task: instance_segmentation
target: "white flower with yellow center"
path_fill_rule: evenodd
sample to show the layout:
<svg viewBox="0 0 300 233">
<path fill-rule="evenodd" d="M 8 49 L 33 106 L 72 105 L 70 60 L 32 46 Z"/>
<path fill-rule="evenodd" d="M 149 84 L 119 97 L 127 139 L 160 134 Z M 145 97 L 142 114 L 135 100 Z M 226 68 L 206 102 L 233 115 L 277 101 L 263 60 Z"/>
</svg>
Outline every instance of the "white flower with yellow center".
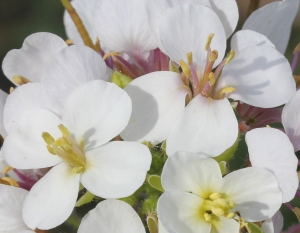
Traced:
<svg viewBox="0 0 300 233">
<path fill-rule="evenodd" d="M 240 216 L 247 222 L 256 222 L 271 218 L 280 207 L 282 202 L 282 195 L 276 179 L 270 172 L 265 169 L 257 168 L 246 168 L 230 173 L 223 178 L 218 164 L 214 159 L 206 158 L 202 155 L 197 156 L 186 153 L 177 153 L 168 159 L 163 169 L 162 176 L 162 184 L 165 191 L 160 198 L 158 202 L 158 216 L 164 226 L 168 232 L 179 233 L 183 232 L 188 233 L 238 233 L 240 226 L 239 222 Z"/>
<path fill-rule="evenodd" d="M 99 80 L 95 80 L 83 84 L 74 90 L 66 100 L 61 119 L 51 111 L 40 108 L 31 108 L 24 111 L 20 116 L 18 130 L 7 137 L 3 146 L 3 154 L 5 159 L 10 166 L 20 169 L 29 169 L 55 166 L 48 173 L 33 186 L 24 202 L 23 212 L 23 218 L 26 224 L 32 229 L 50 229 L 64 222 L 70 215 L 77 199 L 80 183 L 93 194 L 105 198 L 119 198 L 129 196 L 142 185 L 151 163 L 151 155 L 147 147 L 139 143 L 115 141 L 109 142 L 127 125 L 131 111 L 131 100 L 124 91 L 113 84 Z"/>
</svg>

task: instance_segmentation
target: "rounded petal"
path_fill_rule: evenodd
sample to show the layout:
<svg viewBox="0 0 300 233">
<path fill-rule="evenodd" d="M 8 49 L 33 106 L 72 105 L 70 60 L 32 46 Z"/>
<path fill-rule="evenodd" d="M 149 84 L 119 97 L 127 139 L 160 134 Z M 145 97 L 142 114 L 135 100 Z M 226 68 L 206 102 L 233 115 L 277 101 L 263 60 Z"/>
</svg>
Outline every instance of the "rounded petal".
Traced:
<svg viewBox="0 0 300 233">
<path fill-rule="evenodd" d="M 290 37 L 292 23 L 298 11 L 299 5 L 299 0 L 284 0 L 282 1 L 276 1 L 269 4 L 255 11 L 251 14 L 243 25 L 243 29 L 249 29 L 260 33 L 266 36 L 276 47 L 276 48 L 280 53 L 284 54 Z"/>
<path fill-rule="evenodd" d="M 116 136 L 125 128 L 128 123 L 131 112 L 131 101 L 127 93 L 114 84 L 99 80 L 95 80 L 83 84 L 73 91 L 66 101 L 63 112 L 62 121 L 65 125 L 73 134 L 79 144 L 84 141 L 85 150 L 91 149 L 104 144 Z"/>
<path fill-rule="evenodd" d="M 86 152 L 86 158 L 87 162 L 86 169 L 81 177 L 81 182 L 91 193 L 104 198 L 117 198 L 126 197 L 132 194 L 144 183 L 147 172 L 149 170 L 151 162 L 151 155 L 148 148 L 141 144 L 133 142 L 119 142 L 110 142 L 100 147 L 90 150 Z"/>
<path fill-rule="evenodd" d="M 275 45 L 265 36 L 257 32 L 250 30 L 242 30 L 237 32 L 232 36 L 231 41 L 231 49 L 235 51 L 239 51 L 245 48 L 252 46 L 269 46 L 275 48 Z"/>
<path fill-rule="evenodd" d="M 203 199 L 193 194 L 185 192 L 179 191 L 174 191 L 170 192 L 166 192 L 162 194 L 158 201 L 157 208 L 159 218 L 165 228 L 168 232 L 172 232 L 199 233 L 199 229 L 201 229 L 201 233 L 210 233 L 211 228 L 211 224 L 200 217 L 201 215 L 199 210 L 204 203 Z"/>
<path fill-rule="evenodd" d="M 283 203 L 291 201 L 294 197 L 298 187 L 299 183 L 297 172 L 298 160 L 294 153 L 294 149 L 288 137 L 281 131 L 277 129 L 271 128 L 260 128 L 251 130 L 247 133 L 245 138 L 248 148 L 250 161 L 253 167 L 259 167 L 264 168 L 270 171 L 277 179 L 279 187 L 282 192 L 283 196 Z"/>
<path fill-rule="evenodd" d="M 5 140 L 2 149 L 3 156 L 6 162 L 11 166 L 18 169 L 29 169 L 49 167 L 55 165 L 61 161 L 60 157 L 52 155 L 48 151 L 45 143 L 42 137 L 42 132 L 48 132 L 55 138 L 62 136 L 57 126 L 61 123 L 61 120 L 53 113 L 45 109 L 39 108 L 31 108 L 24 111 L 20 117 L 18 130 L 14 133 L 10 134 Z"/>
<path fill-rule="evenodd" d="M 97 0 L 91 0 L 87 1 L 83 0 L 72 0 L 72 4 L 83 23 L 90 37 L 94 43 L 95 45 L 97 37 L 96 32 L 94 28 L 93 18 L 93 14 Z M 70 16 L 70 14 L 66 11 L 65 10 L 63 21 L 64 19 L 64 24 L 67 36 L 71 39 L 74 44 L 84 44 L 84 43 L 73 21 Z"/>
<path fill-rule="evenodd" d="M 251 168 L 246 168 L 235 171 L 225 176 L 220 184 L 219 192 L 225 194 L 228 200 L 234 201 L 235 206 L 235 210 L 240 212 L 241 216 L 247 221 L 254 222 L 265 220 L 273 216 L 280 207 L 282 203 L 282 195 L 280 190 L 279 190 L 277 181 L 275 177 L 267 170 L 262 168 L 250 167 Z"/>
<path fill-rule="evenodd" d="M 282 114 L 282 123 L 284 127 L 286 133 L 292 143 L 294 147 L 294 151 L 296 151 L 300 150 L 300 117 L 299 119 L 300 111 L 300 91 L 297 91 L 295 95 L 290 99 L 288 103 L 284 106 Z"/>
<path fill-rule="evenodd" d="M 160 72 L 154 72 L 140 77 L 134 80 L 124 89 L 128 94 L 132 101 L 133 109 L 130 120 L 124 131 L 120 134 L 123 139 L 127 141 L 137 141 L 139 142 L 148 141 L 155 145 L 166 139 L 172 124 L 185 107 L 185 98 L 188 91 L 186 89 L 182 82 L 180 74 L 174 72 L 162 71 Z"/>
<path fill-rule="evenodd" d="M 171 129 L 166 142 L 166 151 L 169 156 L 180 150 L 193 152 L 194 153 L 203 153 L 205 156 L 210 157 L 218 156 L 228 148 L 236 141 L 238 134 L 238 123 L 228 99 L 214 100 L 202 97 L 201 95 L 197 95 L 189 104 L 172 125 Z"/>
<path fill-rule="evenodd" d="M 261 228 L 262 229 L 264 233 L 280 233 L 283 227 L 284 221 L 283 217 L 280 211 L 277 211 L 275 215 L 271 218 L 264 221 Z"/>
<path fill-rule="evenodd" d="M 175 6 L 165 11 L 159 28 L 161 40 L 164 47 L 164 49 L 171 59 L 178 63 L 181 59 L 187 63 L 187 53 L 192 52 L 193 54 L 193 61 L 200 70 L 200 72 L 203 72 L 205 67 L 207 56 L 207 52 L 205 48 L 208 36 L 213 32 L 215 35 L 211 43 L 212 50 L 217 50 L 219 54 L 215 64 L 218 64 L 223 58 L 226 46 L 226 36 L 221 22 L 214 11 L 204 6 L 192 4 L 186 4 L 179 6 Z M 208 22 L 214 22 L 212 23 L 206 23 Z"/>
<path fill-rule="evenodd" d="M 4 127 L 3 120 L 4 109 L 5 105 L 8 95 L 8 94 L 4 92 L 0 89 L 0 135 L 4 138 L 6 138 L 7 134 L 7 133 Z"/>
<path fill-rule="evenodd" d="M 125 0 L 98 0 L 94 13 L 94 22 L 96 31 L 101 43 L 111 51 L 133 53 L 138 55 L 156 48 L 157 46 L 151 34 L 146 22 L 146 9 L 144 0 L 133 0 L 129 1 Z"/>
<path fill-rule="evenodd" d="M 235 57 L 229 64 L 224 67 L 221 77 L 217 84 L 216 91 L 228 86 L 237 88 L 235 92 L 230 93 L 227 97 L 244 102 L 253 106 L 265 108 L 269 108 L 279 106 L 286 103 L 296 91 L 295 83 L 290 66 L 286 58 L 272 47 L 266 46 L 251 46 L 236 53 Z"/>
<path fill-rule="evenodd" d="M 54 86 L 38 83 L 28 83 L 17 88 L 8 96 L 4 110 L 3 117 L 4 126 L 8 134 L 14 133 L 18 130 L 19 124 L 19 119 L 23 111 L 30 108 L 39 108 L 39 107 L 47 109 L 51 111 L 57 115 L 61 115 L 63 103 L 60 100 L 60 93 L 57 88 L 53 87 Z"/>
<path fill-rule="evenodd" d="M 97 232 L 106 233 L 128 233 L 129 230 L 132 233 L 146 233 L 145 229 L 139 216 L 130 205 L 122 201 L 116 200 L 106 200 L 101 202 L 83 218 L 79 227 L 78 233 L 87 233 L 85 232 L 94 233 L 99 233 Z"/>
<path fill-rule="evenodd" d="M 221 180 L 222 176 L 219 165 L 215 160 L 208 158 L 202 158 L 206 156 L 199 154 L 195 154 L 187 152 L 177 152 L 176 154 L 168 158 L 164 166 L 162 174 L 162 183 L 164 190 L 169 191 L 173 191 L 178 190 L 192 193 L 204 199 L 208 197 L 214 190 Z"/>
<path fill-rule="evenodd" d="M 3 60 L 2 67 L 4 73 L 8 79 L 12 80 L 13 76 L 20 75 L 28 79 L 32 82 L 40 82 L 42 72 L 47 62 L 51 56 L 57 53 L 63 49 L 67 47 L 67 44 L 59 37 L 51 33 L 41 32 L 30 35 L 26 38 L 21 49 L 15 49 L 10 51 Z"/>
<path fill-rule="evenodd" d="M 33 186 L 25 200 L 22 213 L 24 221 L 32 230 L 37 228 L 45 230 L 53 228 L 64 222 L 70 215 L 75 205 L 79 189 L 79 180 L 80 174 L 73 174 L 71 171 L 72 168 L 66 163 L 62 162 L 54 167 L 41 179 Z"/>
<path fill-rule="evenodd" d="M 22 218 L 22 211 L 23 203 L 25 198 L 28 193 L 29 192 L 23 189 L 11 186 L 0 184 L 0 232 L 3 233 L 7 232 L 12 233 L 17 233 L 23 230 L 27 230 L 28 228 L 24 222 Z"/>
<path fill-rule="evenodd" d="M 61 89 L 62 101 L 77 87 L 81 84 L 92 80 L 99 79 L 103 80 L 108 81 L 106 74 L 108 70 L 105 63 L 100 55 L 89 47 L 80 45 L 74 45 L 62 50 L 60 53 L 59 53 L 52 57 L 47 64 L 43 73 L 41 81 L 42 83 L 51 84 L 56 87 Z"/>
</svg>

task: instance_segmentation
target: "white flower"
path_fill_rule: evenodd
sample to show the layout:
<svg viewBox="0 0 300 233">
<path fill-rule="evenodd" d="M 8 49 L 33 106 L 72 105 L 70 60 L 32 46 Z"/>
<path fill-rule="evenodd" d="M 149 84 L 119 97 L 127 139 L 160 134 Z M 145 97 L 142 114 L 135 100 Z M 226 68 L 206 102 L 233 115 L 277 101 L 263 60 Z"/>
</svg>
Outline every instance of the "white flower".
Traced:
<svg viewBox="0 0 300 233">
<path fill-rule="evenodd" d="M 190 233 L 198 233 L 200 228 L 202 233 L 216 232 L 228 233 L 239 232 L 239 223 L 234 219 L 237 211 L 246 222 L 255 222 L 264 220 L 272 217 L 279 208 L 282 202 L 282 196 L 276 179 L 269 171 L 259 168 L 247 168 L 232 172 L 223 178 L 218 164 L 215 160 L 201 156 L 193 156 L 187 153 L 178 153 L 168 158 L 162 173 L 162 185 L 166 192 L 162 194 L 158 202 L 158 215 L 164 226 L 169 232 L 179 233 L 183 232 Z"/>
<path fill-rule="evenodd" d="M 95 80 L 84 84 L 75 89 L 66 100 L 61 119 L 48 110 L 39 108 L 31 108 L 24 111 L 20 117 L 18 131 L 9 135 L 6 139 L 3 146 L 3 155 L 8 164 L 16 168 L 25 169 L 40 168 L 54 166 L 48 173 L 33 186 L 24 203 L 23 214 L 23 219 L 30 228 L 48 229 L 57 226 L 66 220 L 71 213 L 77 198 L 79 187 L 79 182 L 93 194 L 106 198 L 118 198 L 130 195 L 143 184 L 148 169 L 151 163 L 151 155 L 147 147 L 138 143 L 128 142 L 108 142 L 113 138 L 127 125 L 131 111 L 131 101 L 124 91 L 113 84 L 99 80 Z"/>
</svg>

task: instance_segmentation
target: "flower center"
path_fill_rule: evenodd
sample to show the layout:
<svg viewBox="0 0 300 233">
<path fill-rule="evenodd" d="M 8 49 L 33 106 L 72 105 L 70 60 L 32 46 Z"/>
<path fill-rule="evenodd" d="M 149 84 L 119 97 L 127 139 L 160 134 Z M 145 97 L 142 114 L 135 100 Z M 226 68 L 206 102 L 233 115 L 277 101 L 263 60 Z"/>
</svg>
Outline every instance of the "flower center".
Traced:
<svg viewBox="0 0 300 233">
<path fill-rule="evenodd" d="M 72 167 L 72 172 L 75 173 L 80 173 L 84 172 L 86 163 L 86 160 L 85 155 L 83 149 L 83 145 L 84 144 L 80 145 L 72 138 L 70 131 L 63 125 L 61 123 L 58 127 L 62 134 L 62 137 L 61 137 L 56 140 L 48 133 L 46 132 L 41 133 L 44 140 L 47 144 L 47 148 L 49 152 L 53 155 L 57 155 Z"/>
<path fill-rule="evenodd" d="M 209 222 L 215 218 L 216 217 L 224 216 L 225 217 L 230 219 L 234 217 L 236 213 L 232 212 L 229 212 L 234 208 L 234 204 L 231 200 L 227 200 L 223 198 L 222 198 L 221 194 L 217 193 L 214 193 L 210 194 L 208 198 L 204 200 L 204 203 L 202 207 L 201 212 L 203 211 L 203 216 L 205 220 L 205 221 Z"/>
</svg>

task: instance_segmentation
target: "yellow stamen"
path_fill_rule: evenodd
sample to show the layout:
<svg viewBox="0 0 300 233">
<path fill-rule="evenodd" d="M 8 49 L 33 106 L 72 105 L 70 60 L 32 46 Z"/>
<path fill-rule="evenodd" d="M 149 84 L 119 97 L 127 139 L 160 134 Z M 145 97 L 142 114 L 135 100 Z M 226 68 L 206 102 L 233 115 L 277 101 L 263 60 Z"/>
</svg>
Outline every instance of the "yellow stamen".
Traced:
<svg viewBox="0 0 300 233">
<path fill-rule="evenodd" d="M 14 88 L 12 86 L 9 91 L 10 95 L 14 90 Z"/>
<path fill-rule="evenodd" d="M 266 128 L 271 128 L 271 126 L 270 125 L 266 125 Z"/>
<path fill-rule="evenodd" d="M 234 208 L 235 206 L 234 202 L 230 200 L 229 202 L 228 200 L 228 204 L 230 208 Z"/>
<path fill-rule="evenodd" d="M 226 65 L 234 58 L 235 54 L 235 51 L 233 50 L 231 50 L 228 55 L 226 59 L 225 65 L 226 63 Z"/>
<path fill-rule="evenodd" d="M 231 219 L 236 215 L 234 213 L 230 213 L 226 215 L 226 218 Z"/>
<path fill-rule="evenodd" d="M 85 45 L 93 49 L 95 49 L 94 45 L 81 19 L 71 4 L 69 0 L 61 0 L 62 3 L 65 9 L 67 10 L 75 25 L 84 42 Z"/>
<path fill-rule="evenodd" d="M 182 60 L 180 60 L 180 65 L 184 74 L 187 76 L 185 77 L 190 77 L 191 76 L 191 72 L 190 69 L 186 63 Z"/>
<path fill-rule="evenodd" d="M 217 216 L 223 216 L 224 214 L 224 210 L 220 208 L 211 208 L 212 213 L 216 215 Z"/>
<path fill-rule="evenodd" d="M 211 215 L 207 213 L 204 213 L 204 217 L 205 221 L 210 222 L 211 220 Z"/>
<path fill-rule="evenodd" d="M 213 86 L 214 85 L 216 80 L 215 77 L 214 73 L 212 71 L 209 75 L 209 80 L 210 86 Z"/>
<path fill-rule="evenodd" d="M 220 195 L 217 191 L 216 193 L 213 193 L 209 195 L 209 197 L 211 200 L 215 200 L 221 197 L 221 193 Z"/>
<path fill-rule="evenodd" d="M 19 85 L 23 85 L 29 83 L 30 81 L 30 80 L 20 75 L 15 75 L 14 77 L 13 75 L 12 81 L 15 83 Z"/>
<path fill-rule="evenodd" d="M 236 91 L 236 88 L 232 87 L 228 86 L 230 87 L 226 87 L 221 90 L 221 94 L 226 94 L 231 93 Z"/>
<path fill-rule="evenodd" d="M 71 135 L 70 131 L 62 124 L 58 125 L 58 127 L 64 137 L 70 137 Z"/>
<path fill-rule="evenodd" d="M 42 137 L 47 144 L 50 145 L 54 143 L 55 141 L 55 140 L 49 133 L 45 132 L 43 132 L 42 135 Z"/>
<path fill-rule="evenodd" d="M 297 207 L 295 207 L 292 211 L 294 212 L 298 220 L 299 223 L 300 221 L 300 209 Z"/>
<path fill-rule="evenodd" d="M 223 208 L 227 207 L 227 203 L 225 199 L 219 198 L 215 200 L 214 199 L 213 203 Z"/>
<path fill-rule="evenodd" d="M 6 166 L 2 171 L 3 174 L 5 174 L 9 171 L 13 169 L 11 166 Z"/>
<path fill-rule="evenodd" d="M 205 50 L 207 51 L 210 46 L 213 36 L 214 38 L 214 33 L 210 34 L 209 33 L 205 46 Z"/>
<path fill-rule="evenodd" d="M 62 137 L 58 139 L 55 141 L 55 146 L 57 146 L 63 148 L 64 150 L 68 150 L 71 149 L 72 143 L 68 141 L 65 137 Z"/>
<path fill-rule="evenodd" d="M 14 180 L 8 177 L 4 177 L 0 179 L 0 184 L 1 183 L 6 184 L 8 184 L 12 186 L 19 187 L 18 183 Z M 1 181 L 5 181 L 3 182 L 1 182 Z M 6 182 L 8 183 L 5 183 Z"/>
<path fill-rule="evenodd" d="M 190 53 L 187 53 L 187 57 L 188 65 L 190 66 L 191 65 L 193 61 L 193 57 L 192 52 L 188 52 Z"/>
<path fill-rule="evenodd" d="M 57 155 L 54 149 L 51 145 L 47 145 L 47 149 L 49 153 L 53 155 Z"/>
<path fill-rule="evenodd" d="M 108 52 L 110 53 L 106 53 L 103 57 L 103 60 L 106 60 L 108 57 L 113 56 L 120 56 L 120 54 L 116 52 Z"/>
<path fill-rule="evenodd" d="M 69 45 L 73 45 L 73 41 L 71 39 L 67 39 L 66 41 L 65 39 L 66 44 Z"/>
<path fill-rule="evenodd" d="M 298 52 L 300 52 L 300 42 L 294 49 L 293 53 L 296 54 Z"/>
<path fill-rule="evenodd" d="M 213 50 L 209 55 L 209 62 L 213 62 L 217 60 L 218 58 L 218 51 L 217 50 Z"/>
</svg>

